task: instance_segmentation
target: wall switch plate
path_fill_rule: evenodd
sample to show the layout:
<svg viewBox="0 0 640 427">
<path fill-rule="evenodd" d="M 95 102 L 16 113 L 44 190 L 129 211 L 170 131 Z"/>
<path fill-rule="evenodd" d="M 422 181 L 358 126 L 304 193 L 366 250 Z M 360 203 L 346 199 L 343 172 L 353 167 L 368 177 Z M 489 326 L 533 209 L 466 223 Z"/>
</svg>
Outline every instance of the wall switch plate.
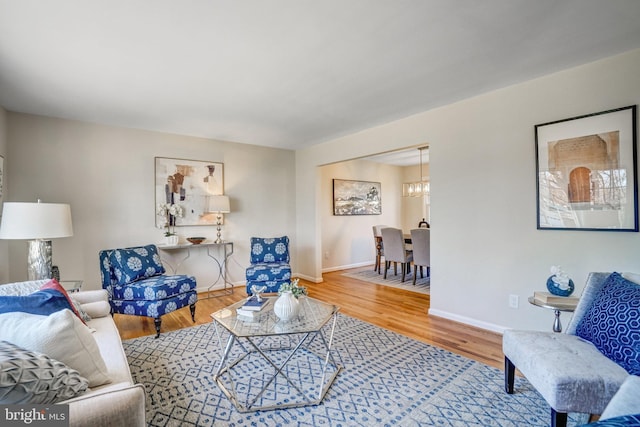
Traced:
<svg viewBox="0 0 640 427">
<path fill-rule="evenodd" d="M 509 307 L 512 308 L 518 308 L 519 306 L 519 299 L 518 295 L 512 295 L 514 294 L 510 295 L 509 296 Z"/>
</svg>

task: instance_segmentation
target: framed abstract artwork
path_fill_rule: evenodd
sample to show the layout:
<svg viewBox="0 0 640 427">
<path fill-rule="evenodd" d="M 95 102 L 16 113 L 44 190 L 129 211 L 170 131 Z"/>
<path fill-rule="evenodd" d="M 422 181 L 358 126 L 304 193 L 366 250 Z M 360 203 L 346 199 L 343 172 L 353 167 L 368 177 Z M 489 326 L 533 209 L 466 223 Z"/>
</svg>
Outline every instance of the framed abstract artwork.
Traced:
<svg viewBox="0 0 640 427">
<path fill-rule="evenodd" d="M 224 194 L 223 169 L 223 163 L 207 161 L 155 157 L 155 190 L 156 212 L 159 205 L 179 205 L 182 216 L 176 215 L 173 220 L 176 226 L 209 225 L 216 225 L 216 215 L 210 212 L 209 205 L 209 196 Z M 156 215 L 156 225 L 159 229 L 165 226 L 166 218 L 160 215 Z"/>
<path fill-rule="evenodd" d="M 344 215 L 381 215 L 381 182 L 358 181 L 352 180 L 333 179 L 333 215 L 339 216 Z"/>
<path fill-rule="evenodd" d="M 636 109 L 635 105 L 537 125 L 535 129 L 536 148 L 537 220 L 537 229 L 609 231 L 638 231 L 637 138 Z"/>
</svg>

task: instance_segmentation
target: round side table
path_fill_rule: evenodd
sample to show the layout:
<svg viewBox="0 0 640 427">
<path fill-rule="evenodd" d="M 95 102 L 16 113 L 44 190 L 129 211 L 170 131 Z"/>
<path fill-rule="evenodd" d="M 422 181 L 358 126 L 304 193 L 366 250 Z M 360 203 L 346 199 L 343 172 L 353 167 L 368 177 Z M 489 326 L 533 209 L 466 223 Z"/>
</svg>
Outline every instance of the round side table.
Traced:
<svg viewBox="0 0 640 427">
<path fill-rule="evenodd" d="M 554 310 L 555 316 L 553 327 L 553 332 L 562 332 L 562 325 L 560 319 L 560 312 L 573 312 L 578 304 L 573 302 L 565 303 L 547 303 L 537 300 L 533 295 L 527 298 L 529 303 L 538 307 Z"/>
</svg>

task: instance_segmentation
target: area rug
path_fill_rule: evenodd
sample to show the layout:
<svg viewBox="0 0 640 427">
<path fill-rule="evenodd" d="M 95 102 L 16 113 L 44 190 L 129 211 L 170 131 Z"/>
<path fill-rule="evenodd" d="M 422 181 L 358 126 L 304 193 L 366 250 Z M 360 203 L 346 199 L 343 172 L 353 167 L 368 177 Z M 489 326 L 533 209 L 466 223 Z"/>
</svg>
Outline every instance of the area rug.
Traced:
<svg viewBox="0 0 640 427">
<path fill-rule="evenodd" d="M 500 370 L 344 315 L 339 315 L 333 345 L 333 356 L 343 367 L 322 403 L 316 406 L 246 413 L 239 413 L 217 387 L 213 379 L 221 355 L 213 323 L 162 334 L 159 339 L 149 336 L 123 342 L 134 380 L 146 388 L 146 418 L 148 426 L 330 426 L 335 427 L 370 426 L 549 426 L 550 408 L 525 379 L 517 377 L 513 396 L 504 392 L 503 374 Z M 569 425 L 574 426 L 579 421 L 571 414 Z"/>
<path fill-rule="evenodd" d="M 387 273 L 387 279 L 384 279 L 384 274 L 379 274 L 371 268 L 369 269 L 356 272 L 350 272 L 344 273 L 341 275 L 348 277 L 372 283 L 387 286 L 398 288 L 425 294 L 430 294 L 430 277 L 427 277 L 425 272 L 425 277 L 421 279 L 419 271 L 415 287 L 412 283 L 413 279 L 412 273 L 407 275 L 404 282 L 401 282 L 402 277 L 400 271 L 397 276 L 393 274 L 393 268 Z"/>
</svg>

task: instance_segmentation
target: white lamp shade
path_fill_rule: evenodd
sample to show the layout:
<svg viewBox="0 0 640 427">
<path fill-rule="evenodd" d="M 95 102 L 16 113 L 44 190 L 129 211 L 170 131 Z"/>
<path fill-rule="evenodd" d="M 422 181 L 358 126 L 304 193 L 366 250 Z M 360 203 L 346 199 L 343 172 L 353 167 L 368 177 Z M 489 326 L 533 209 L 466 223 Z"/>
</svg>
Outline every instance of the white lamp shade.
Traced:
<svg viewBox="0 0 640 427">
<path fill-rule="evenodd" d="M 72 223 L 70 209 L 70 205 L 66 204 L 40 203 L 5 202 L 3 206 L 2 219 L 0 226 L 0 239 L 51 239 L 55 238 L 68 237 L 73 235 Z"/>
<path fill-rule="evenodd" d="M 209 202 L 208 211 L 215 213 L 230 213 L 230 200 L 228 196 L 222 195 L 210 195 L 209 198 Z"/>
</svg>

